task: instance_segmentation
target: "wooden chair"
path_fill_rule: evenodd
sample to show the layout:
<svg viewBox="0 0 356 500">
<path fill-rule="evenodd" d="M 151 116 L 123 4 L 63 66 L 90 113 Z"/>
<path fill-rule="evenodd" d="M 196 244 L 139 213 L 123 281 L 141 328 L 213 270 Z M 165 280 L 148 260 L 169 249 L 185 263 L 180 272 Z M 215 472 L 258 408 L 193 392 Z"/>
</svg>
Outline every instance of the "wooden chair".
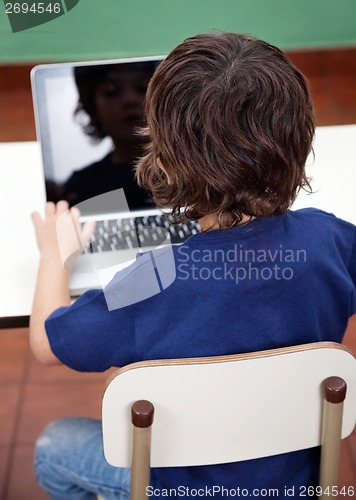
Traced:
<svg viewBox="0 0 356 500">
<path fill-rule="evenodd" d="M 104 455 L 110 464 L 119 467 L 131 467 L 131 500 L 143 500 L 150 476 L 150 467 L 191 466 L 235 462 L 279 454 L 322 445 L 320 484 L 323 490 L 338 484 L 340 441 L 352 433 L 356 419 L 356 360 L 350 351 L 337 343 L 323 342 L 246 354 L 200 358 L 150 361 L 131 364 L 116 371 L 110 378 L 104 394 L 102 412 Z"/>
</svg>

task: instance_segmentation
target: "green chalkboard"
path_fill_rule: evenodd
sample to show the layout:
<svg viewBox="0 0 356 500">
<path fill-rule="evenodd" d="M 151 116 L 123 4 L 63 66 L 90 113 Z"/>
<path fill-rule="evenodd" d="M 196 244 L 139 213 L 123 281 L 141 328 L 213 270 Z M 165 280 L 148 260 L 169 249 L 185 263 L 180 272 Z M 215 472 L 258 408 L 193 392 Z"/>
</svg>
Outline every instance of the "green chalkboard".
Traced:
<svg viewBox="0 0 356 500">
<path fill-rule="evenodd" d="M 17 4 L 17 9 L 28 9 L 35 4 L 30 18 L 30 13 L 14 13 L 15 0 L 0 0 L 0 63 L 77 60 L 142 55 L 164 54 L 185 38 L 200 32 L 210 32 L 216 30 L 226 30 L 253 34 L 285 49 L 293 49 L 356 46 L 356 0 L 175 0 L 48 0 L 41 2 L 33 0 L 20 0 Z M 40 4 L 52 10 L 46 18 L 35 10 Z M 56 12 L 51 8 L 57 3 Z M 11 14 L 6 14 L 6 7 Z"/>
</svg>

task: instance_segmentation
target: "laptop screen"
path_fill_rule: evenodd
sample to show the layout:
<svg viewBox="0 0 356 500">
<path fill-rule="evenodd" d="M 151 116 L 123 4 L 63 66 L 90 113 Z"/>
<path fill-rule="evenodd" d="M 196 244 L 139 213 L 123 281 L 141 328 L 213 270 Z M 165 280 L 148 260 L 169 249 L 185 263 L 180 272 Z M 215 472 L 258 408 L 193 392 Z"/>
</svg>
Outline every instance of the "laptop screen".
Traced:
<svg viewBox="0 0 356 500">
<path fill-rule="evenodd" d="M 145 140 L 138 132 L 139 128 L 145 125 L 144 114 L 144 101 L 148 82 L 163 56 L 131 59 L 77 63 L 43 64 L 32 69 L 31 78 L 35 112 L 37 134 L 42 150 L 47 200 L 55 202 L 65 198 L 72 206 L 98 195 L 123 187 L 130 210 L 137 210 L 155 206 L 149 194 L 135 183 L 133 168 L 135 161 L 144 151 Z"/>
</svg>

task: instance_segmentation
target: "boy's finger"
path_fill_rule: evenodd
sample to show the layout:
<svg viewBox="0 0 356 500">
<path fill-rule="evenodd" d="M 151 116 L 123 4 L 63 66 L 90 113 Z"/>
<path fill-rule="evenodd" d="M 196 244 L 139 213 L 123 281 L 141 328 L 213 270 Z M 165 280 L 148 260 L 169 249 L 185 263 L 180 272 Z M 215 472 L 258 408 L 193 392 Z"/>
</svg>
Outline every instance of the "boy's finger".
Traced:
<svg viewBox="0 0 356 500">
<path fill-rule="evenodd" d="M 79 220 L 80 216 L 80 210 L 76 207 L 72 207 L 71 210 L 73 217 L 77 220 Z"/>
<path fill-rule="evenodd" d="M 82 248 L 81 238 L 78 229 L 77 223 L 71 215 L 71 211 L 67 210 L 58 215 L 56 222 L 56 226 L 57 240 L 62 262 L 65 268 L 69 269 L 74 256 L 81 252 Z"/>
<path fill-rule="evenodd" d="M 95 227 L 95 221 L 88 221 L 83 225 L 81 233 L 81 238 L 83 246 L 86 245 L 94 231 Z"/>
<path fill-rule="evenodd" d="M 55 204 L 52 202 L 47 202 L 45 208 L 45 212 L 46 216 L 50 216 L 55 214 L 56 208 Z"/>
<path fill-rule="evenodd" d="M 56 206 L 57 214 L 60 214 L 64 212 L 69 209 L 69 205 L 67 201 L 66 200 L 62 200 L 58 202 Z"/>
<path fill-rule="evenodd" d="M 39 226 L 38 225 L 42 220 L 42 218 L 38 212 L 33 212 L 32 214 L 31 212 L 31 217 L 32 221 L 35 226 Z"/>
</svg>

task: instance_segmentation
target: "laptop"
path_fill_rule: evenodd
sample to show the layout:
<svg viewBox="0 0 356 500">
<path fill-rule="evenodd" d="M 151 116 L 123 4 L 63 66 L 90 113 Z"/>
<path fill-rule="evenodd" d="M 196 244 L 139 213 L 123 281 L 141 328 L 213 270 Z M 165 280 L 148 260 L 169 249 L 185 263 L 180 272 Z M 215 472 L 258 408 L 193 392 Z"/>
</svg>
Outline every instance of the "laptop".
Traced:
<svg viewBox="0 0 356 500">
<path fill-rule="evenodd" d="M 72 296 L 77 296 L 91 288 L 104 288 L 119 270 L 127 266 L 137 258 L 137 254 L 150 251 L 154 248 L 180 243 L 200 229 L 194 221 L 179 225 L 172 225 L 164 214 L 156 208 L 150 194 L 136 184 L 133 167 L 136 159 L 144 152 L 145 138 L 136 132 L 145 125 L 144 114 L 144 102 L 147 85 L 153 73 L 164 56 L 37 65 L 31 72 L 31 80 L 37 136 L 41 146 L 47 201 L 67 200 L 71 206 L 77 206 L 81 213 L 81 222 L 96 220 L 95 233 L 86 247 L 75 259 L 71 272 L 70 291 Z M 77 234 L 73 226 L 73 238 Z"/>
</svg>

